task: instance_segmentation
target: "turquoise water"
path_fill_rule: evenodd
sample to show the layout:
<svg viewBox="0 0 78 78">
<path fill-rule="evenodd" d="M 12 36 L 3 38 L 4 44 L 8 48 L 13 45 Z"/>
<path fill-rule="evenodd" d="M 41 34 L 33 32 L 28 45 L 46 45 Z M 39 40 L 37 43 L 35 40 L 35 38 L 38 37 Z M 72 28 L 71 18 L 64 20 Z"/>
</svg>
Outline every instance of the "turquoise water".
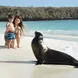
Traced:
<svg viewBox="0 0 78 78">
<path fill-rule="evenodd" d="M 0 34 L 3 34 L 6 28 L 6 23 L 8 22 L 0 22 Z"/>
<path fill-rule="evenodd" d="M 78 30 L 78 20 L 57 20 L 53 21 L 34 21 L 24 22 L 25 25 L 28 25 L 29 29 L 32 30 L 40 30 L 44 31 L 51 30 Z"/>
<path fill-rule="evenodd" d="M 49 21 L 23 21 L 25 28 L 27 32 L 25 33 L 24 31 L 25 35 L 34 35 L 34 31 L 39 31 L 43 33 L 44 35 L 44 36 L 48 37 L 52 37 L 54 35 L 61 35 L 74 36 L 78 36 L 78 20 L 53 20 Z M 4 33 L 6 25 L 7 22 L 0 22 L 0 33 Z"/>
<path fill-rule="evenodd" d="M 24 23 L 26 26 L 27 30 L 32 31 L 40 31 L 50 35 L 50 34 L 57 35 L 67 35 L 78 36 L 78 20 L 55 20 L 51 21 L 32 21 L 24 22 Z"/>
</svg>

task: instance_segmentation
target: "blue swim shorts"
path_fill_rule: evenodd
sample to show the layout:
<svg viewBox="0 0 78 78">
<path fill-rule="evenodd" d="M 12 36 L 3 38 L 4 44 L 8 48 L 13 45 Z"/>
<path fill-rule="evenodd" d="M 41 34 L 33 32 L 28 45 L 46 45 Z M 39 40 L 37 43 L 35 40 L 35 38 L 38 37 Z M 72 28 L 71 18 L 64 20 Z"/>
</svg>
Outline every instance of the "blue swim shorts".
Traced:
<svg viewBox="0 0 78 78">
<path fill-rule="evenodd" d="M 12 32 L 8 32 L 8 40 L 12 40 L 15 39 L 15 34 Z"/>
</svg>

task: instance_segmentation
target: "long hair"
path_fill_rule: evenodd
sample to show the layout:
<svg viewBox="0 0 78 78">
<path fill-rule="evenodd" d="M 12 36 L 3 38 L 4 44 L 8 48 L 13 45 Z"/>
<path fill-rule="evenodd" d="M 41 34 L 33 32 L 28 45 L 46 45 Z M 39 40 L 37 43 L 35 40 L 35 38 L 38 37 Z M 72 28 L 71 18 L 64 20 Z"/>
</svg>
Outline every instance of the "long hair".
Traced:
<svg viewBox="0 0 78 78">
<path fill-rule="evenodd" d="M 22 30 L 23 32 L 24 27 L 21 17 L 18 15 L 16 15 L 13 22 L 15 28 L 15 22 L 16 18 L 20 19 L 20 23 L 18 25 Z"/>
</svg>

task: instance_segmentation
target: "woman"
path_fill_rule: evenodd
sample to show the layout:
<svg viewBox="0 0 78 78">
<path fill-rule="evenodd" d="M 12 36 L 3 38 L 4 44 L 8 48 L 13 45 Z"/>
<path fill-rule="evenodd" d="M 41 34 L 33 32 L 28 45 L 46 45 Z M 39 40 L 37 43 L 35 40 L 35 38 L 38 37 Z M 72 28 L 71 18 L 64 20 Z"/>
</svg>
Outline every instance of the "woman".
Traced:
<svg viewBox="0 0 78 78">
<path fill-rule="evenodd" d="M 15 35 L 17 44 L 17 48 L 20 48 L 20 41 L 23 31 L 24 26 L 23 25 L 22 18 L 21 20 L 20 16 L 16 15 L 18 16 L 15 16 L 13 24 L 14 24 L 15 30 Z"/>
</svg>

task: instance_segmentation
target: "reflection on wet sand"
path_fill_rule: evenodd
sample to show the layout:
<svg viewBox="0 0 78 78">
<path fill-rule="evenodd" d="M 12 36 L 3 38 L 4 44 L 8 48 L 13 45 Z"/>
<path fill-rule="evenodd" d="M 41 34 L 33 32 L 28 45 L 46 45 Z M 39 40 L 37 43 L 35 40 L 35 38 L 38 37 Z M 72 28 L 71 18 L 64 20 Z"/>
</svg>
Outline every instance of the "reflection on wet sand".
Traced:
<svg viewBox="0 0 78 78">
<path fill-rule="evenodd" d="M 32 73 L 32 78 L 74 78 L 75 75 L 75 78 L 78 78 L 77 74 L 78 70 L 77 68 L 74 68 L 71 66 L 57 65 L 38 65 L 37 67 L 36 65 Z"/>
</svg>

